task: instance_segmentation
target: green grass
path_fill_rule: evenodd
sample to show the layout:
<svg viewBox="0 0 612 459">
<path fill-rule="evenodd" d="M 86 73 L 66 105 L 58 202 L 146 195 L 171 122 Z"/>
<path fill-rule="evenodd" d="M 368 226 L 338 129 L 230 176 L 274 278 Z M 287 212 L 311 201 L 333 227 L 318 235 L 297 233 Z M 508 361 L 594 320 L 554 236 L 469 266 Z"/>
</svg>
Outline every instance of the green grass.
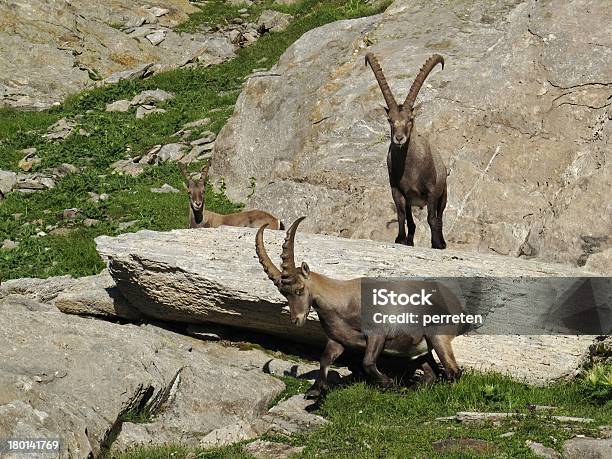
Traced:
<svg viewBox="0 0 612 459">
<path fill-rule="evenodd" d="M 526 440 L 536 441 L 560 451 L 564 441 L 577 434 L 598 436 L 598 426 L 612 424 L 612 400 L 598 404 L 585 397 L 580 381 L 556 383 L 546 387 L 536 387 L 520 383 L 498 374 L 467 373 L 458 383 L 439 383 L 414 390 L 406 389 L 383 391 L 364 383 L 358 383 L 331 391 L 317 411 L 331 422 L 316 430 L 289 438 L 276 435 L 263 438 L 306 448 L 299 457 L 360 458 L 407 457 L 438 458 L 480 457 L 474 453 L 437 453 L 431 445 L 436 441 L 449 438 L 469 438 L 486 440 L 495 444 L 496 454 L 483 457 L 518 458 L 536 458 L 525 445 Z M 172 457 L 245 457 L 238 444 L 229 448 L 202 450 L 172 446 L 151 449 L 147 448 L 133 450 L 129 454 L 115 456 L 119 458 Z M 525 417 L 506 420 L 500 423 L 465 423 L 436 421 L 436 418 L 453 415 L 460 411 L 501 412 L 523 412 Z M 562 424 L 552 419 L 551 414 L 594 418 L 593 424 Z M 305 388 L 304 381 L 283 378 L 288 386 L 287 396 Z M 552 411 L 531 412 L 526 405 L 547 405 L 557 407 Z M 511 437 L 499 437 L 507 432 L 515 432 Z"/>
<path fill-rule="evenodd" d="M 244 79 L 256 68 L 271 66 L 288 46 L 310 29 L 336 20 L 376 13 L 390 2 L 386 0 L 371 7 L 363 1 L 305 0 L 291 7 L 273 6 L 272 0 L 249 8 L 254 18 L 264 8 L 271 7 L 294 14 L 295 19 L 285 32 L 265 34 L 254 44 L 240 51 L 235 59 L 226 63 L 206 68 L 180 69 L 163 73 L 145 80 L 128 81 L 87 91 L 68 98 L 62 105 L 43 112 L 23 112 L 11 109 L 0 109 L 0 169 L 16 171 L 24 148 L 36 147 L 43 162 L 33 170 L 40 171 L 66 162 L 82 168 L 82 172 L 65 177 L 54 189 L 28 195 L 12 192 L 0 204 L 0 240 L 9 239 L 20 242 L 19 248 L 0 252 L 0 275 L 5 279 L 24 277 L 45 277 L 64 274 L 79 276 L 96 274 L 103 266 L 95 250 L 94 238 L 103 234 L 114 235 L 120 233 L 119 222 L 139 220 L 129 231 L 141 229 L 164 230 L 187 227 L 187 199 L 185 193 L 153 195 L 149 190 L 166 182 L 182 191 L 180 175 L 173 165 L 154 167 L 136 179 L 113 175 L 109 166 L 115 161 L 125 158 L 128 150 L 134 155 L 147 151 L 152 145 L 175 142 L 172 135 L 187 122 L 206 117 L 211 118 L 211 124 L 201 129 L 219 132 L 231 114 Z M 129 99 L 143 90 L 156 88 L 174 92 L 177 97 L 159 106 L 167 110 L 164 114 L 151 115 L 136 121 L 133 108 L 129 113 L 106 113 L 105 104 L 121 99 Z M 204 25 L 217 25 L 236 17 L 238 9 L 217 0 L 208 3 L 181 26 L 182 30 L 194 30 Z M 83 217 L 101 219 L 101 224 L 92 228 L 76 227 L 68 236 L 31 237 L 49 225 L 69 226 L 57 217 L 64 208 L 81 208 Z M 74 134 L 62 141 L 47 142 L 41 137 L 49 126 L 63 117 L 75 119 L 90 136 Z M 231 203 L 221 194 L 207 193 L 206 205 L 209 210 L 226 213 L 240 209 L 240 203 Z M 96 204 L 88 202 L 88 191 L 111 194 L 111 200 Z M 18 221 L 12 214 L 23 214 Z"/>
</svg>

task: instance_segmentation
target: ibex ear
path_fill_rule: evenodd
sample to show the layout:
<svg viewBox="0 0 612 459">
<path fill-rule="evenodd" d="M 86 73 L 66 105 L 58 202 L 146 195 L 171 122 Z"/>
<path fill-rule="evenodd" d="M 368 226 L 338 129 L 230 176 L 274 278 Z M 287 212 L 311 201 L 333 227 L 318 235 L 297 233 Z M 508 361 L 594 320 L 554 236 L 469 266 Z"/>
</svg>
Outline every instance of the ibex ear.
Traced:
<svg viewBox="0 0 612 459">
<path fill-rule="evenodd" d="M 305 263 L 307 262 L 302 262 L 301 268 L 302 274 L 305 278 L 309 278 L 310 272 L 309 266 Z"/>
<path fill-rule="evenodd" d="M 387 115 L 389 114 L 390 109 L 388 107 L 384 106 L 382 106 L 384 109 Z"/>
<path fill-rule="evenodd" d="M 412 107 L 412 111 L 414 115 L 415 114 L 422 108 L 422 103 L 420 102 L 416 104 Z"/>
<path fill-rule="evenodd" d="M 182 184 L 183 188 L 187 191 L 189 191 L 189 188 L 185 182 L 182 182 Z"/>
</svg>

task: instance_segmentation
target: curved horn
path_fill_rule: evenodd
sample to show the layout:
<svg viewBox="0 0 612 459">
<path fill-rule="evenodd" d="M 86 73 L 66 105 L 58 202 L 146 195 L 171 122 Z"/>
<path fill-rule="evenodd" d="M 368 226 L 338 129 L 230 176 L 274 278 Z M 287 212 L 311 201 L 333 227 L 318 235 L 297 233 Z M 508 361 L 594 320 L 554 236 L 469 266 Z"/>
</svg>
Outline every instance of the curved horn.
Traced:
<svg viewBox="0 0 612 459">
<path fill-rule="evenodd" d="M 397 108 L 397 103 L 387 82 L 381 67 L 376 57 L 371 53 L 367 53 L 365 56 L 365 61 L 367 66 L 369 64 L 375 76 L 384 98 L 388 108 L 390 109 Z"/>
<path fill-rule="evenodd" d="M 268 277 L 276 285 L 280 282 L 281 274 L 280 270 L 276 267 L 269 257 L 266 251 L 264 243 L 263 236 L 264 231 L 268 224 L 263 224 L 259 229 L 256 235 L 256 244 L 255 242 L 256 251 L 259 261 Z"/>
<path fill-rule="evenodd" d="M 200 179 L 200 183 L 203 185 L 206 179 L 208 178 L 209 164 L 207 164 L 202 167 L 201 172 Z"/>
<path fill-rule="evenodd" d="M 442 56 L 437 54 L 434 54 L 424 63 L 416 77 L 411 87 L 403 105 L 408 106 L 412 108 L 419 92 L 424 82 L 430 73 L 434 68 L 437 64 L 441 64 L 442 70 L 444 67 L 444 60 Z"/>
<path fill-rule="evenodd" d="M 284 277 L 292 277 L 295 273 L 296 269 L 294 255 L 294 244 L 295 234 L 299 225 L 306 217 L 304 215 L 293 222 L 293 223 L 287 231 L 285 239 L 282 248 L 283 248 L 281 256 L 282 261 L 281 266 L 282 273 Z"/>
<path fill-rule="evenodd" d="M 189 182 L 190 178 L 185 165 L 186 164 L 178 162 L 178 167 L 183 177 L 186 182 Z"/>
</svg>

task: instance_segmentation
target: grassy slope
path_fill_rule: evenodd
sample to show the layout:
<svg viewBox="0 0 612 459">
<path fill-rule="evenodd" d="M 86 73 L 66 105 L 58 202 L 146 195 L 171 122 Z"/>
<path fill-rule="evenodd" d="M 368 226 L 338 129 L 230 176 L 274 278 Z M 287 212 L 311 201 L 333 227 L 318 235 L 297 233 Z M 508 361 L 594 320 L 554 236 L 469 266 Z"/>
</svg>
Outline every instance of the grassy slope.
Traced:
<svg viewBox="0 0 612 459">
<path fill-rule="evenodd" d="M 0 205 L 0 243 L 5 238 L 19 241 L 22 245 L 16 250 L 0 251 L 0 272 L 4 279 L 24 277 L 45 277 L 63 274 L 78 276 L 96 274 L 102 267 L 92 240 L 100 234 L 119 234 L 118 222 L 139 220 L 129 231 L 141 229 L 164 230 L 187 227 L 187 199 L 183 193 L 152 195 L 148 189 L 166 182 L 180 189 L 182 179 L 173 165 L 154 167 L 136 179 L 111 175 L 110 164 L 125 157 L 128 147 L 133 154 L 143 152 L 153 145 L 177 141 L 170 136 L 187 122 L 209 116 L 213 123 L 205 128 L 218 132 L 231 114 L 244 79 L 255 68 L 270 67 L 288 46 L 308 30 L 335 20 L 374 13 L 388 3 L 379 3 L 377 7 L 370 7 L 362 1 L 306 0 L 293 7 L 276 6 L 269 0 L 261 4 L 250 8 L 253 18 L 266 6 L 292 13 L 296 18 L 285 32 L 265 35 L 253 45 L 240 51 L 237 58 L 224 64 L 211 67 L 170 71 L 142 81 L 127 81 L 75 95 L 59 107 L 43 112 L 23 112 L 7 109 L 0 110 L 0 169 L 17 170 L 17 163 L 21 158 L 20 149 L 36 147 L 43 163 L 34 171 L 68 162 L 83 168 L 83 172 L 65 177 L 55 189 L 28 195 L 12 192 Z M 156 88 L 175 92 L 176 98 L 162 105 L 168 113 L 151 115 L 141 120 L 135 120 L 133 108 L 129 113 L 106 113 L 105 104 L 121 99 L 129 99 L 141 91 Z M 57 218 L 62 209 L 77 207 L 83 211 L 83 217 L 100 219 L 104 223 L 91 229 L 76 225 L 76 230 L 67 236 L 30 237 L 50 225 L 67 226 Z M 182 26 L 182 30 L 194 30 L 203 23 L 218 24 L 236 16 L 238 8 L 228 6 L 219 0 L 214 0 Z M 90 136 L 72 135 L 63 141 L 48 143 L 40 137 L 48 127 L 62 117 L 76 118 Z M 239 209 L 239 205 L 228 202 L 223 196 L 208 193 L 207 205 L 210 210 L 225 213 Z M 111 194 L 111 200 L 96 204 L 88 202 L 88 191 Z M 18 221 L 13 214 L 23 214 Z"/>
<path fill-rule="evenodd" d="M 363 458 L 383 457 L 454 458 L 480 457 L 473 452 L 461 452 L 437 453 L 431 445 L 434 441 L 450 438 L 470 438 L 486 440 L 495 444 L 496 451 L 481 457 L 520 458 L 536 458 L 525 445 L 526 440 L 536 441 L 560 451 L 564 440 L 578 434 L 598 436 L 598 426 L 612 424 L 612 400 L 600 406 L 586 399 L 579 382 L 555 384 L 542 388 L 525 385 L 496 374 L 467 373 L 458 384 L 440 383 L 414 391 L 406 390 L 384 392 L 363 383 L 356 384 L 331 391 L 318 411 L 331 422 L 316 431 L 292 437 L 270 436 L 266 439 L 306 447 L 300 457 Z M 206 458 L 251 457 L 242 452 L 240 445 L 210 450 L 199 450 L 170 445 L 164 447 L 135 449 L 115 457 L 122 459 L 167 458 Z M 521 412 L 528 414 L 525 418 L 505 421 L 501 423 L 465 424 L 435 421 L 436 417 L 451 416 L 459 411 Z M 551 414 L 590 417 L 596 421 L 591 424 L 562 425 L 548 417 L 546 413 L 529 413 L 526 404 L 548 405 L 557 407 Z M 303 384 L 293 383 L 289 392 L 304 389 Z M 515 432 L 511 437 L 499 437 L 507 432 Z"/>
</svg>

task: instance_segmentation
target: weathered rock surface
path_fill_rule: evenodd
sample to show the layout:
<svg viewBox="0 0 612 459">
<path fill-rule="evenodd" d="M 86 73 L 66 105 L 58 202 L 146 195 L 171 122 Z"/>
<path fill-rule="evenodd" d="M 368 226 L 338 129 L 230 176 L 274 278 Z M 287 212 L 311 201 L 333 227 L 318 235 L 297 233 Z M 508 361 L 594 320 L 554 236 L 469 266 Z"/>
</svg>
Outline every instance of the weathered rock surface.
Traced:
<svg viewBox="0 0 612 459">
<path fill-rule="evenodd" d="M 15 172 L 11 171 L 0 170 L 0 199 L 3 199 L 5 195 L 9 193 L 13 189 L 17 183 L 17 175 Z"/>
<path fill-rule="evenodd" d="M 190 323 L 210 322 L 252 329 L 294 340 L 322 343 L 323 333 L 317 322 L 316 314 L 312 313 L 304 327 L 297 328 L 290 325 L 285 299 L 267 278 L 257 260 L 254 249 L 255 229 L 222 227 L 217 229 L 179 230 L 163 233 L 145 231 L 113 237 L 101 236 L 96 240 L 99 253 L 109 261 L 110 271 L 120 291 L 134 307 L 146 316 L 158 319 Z M 590 274 L 566 266 L 487 255 L 407 247 L 364 240 L 339 239 L 334 237 L 300 233 L 296 247 L 296 260 L 306 260 L 313 270 L 340 279 L 364 276 L 501 276 L 573 276 Z M 588 348 L 594 338 L 587 336 L 498 336 L 472 335 L 455 339 L 455 351 L 461 364 L 479 370 L 493 370 L 538 383 L 573 375 L 590 353 Z M 268 251 L 273 260 L 278 260 L 284 233 L 279 231 L 266 231 Z M 502 313 L 493 320 L 508 320 Z"/>
<path fill-rule="evenodd" d="M 370 69 L 363 64 L 366 51 L 376 53 L 397 99 L 402 101 L 419 68 L 430 54 L 441 53 L 447 61 L 444 70 L 435 69 L 420 92 L 416 127 L 443 157 L 449 169 L 449 200 L 445 216 L 446 239 L 450 248 L 488 252 L 582 265 L 593 255 L 609 248 L 612 211 L 609 202 L 612 179 L 610 160 L 612 73 L 612 37 L 608 32 L 612 6 L 604 0 L 575 0 L 562 3 L 508 0 L 464 2 L 396 0 L 382 16 L 333 23 L 306 33 L 283 54 L 271 71 L 247 80 L 232 117 L 219 135 L 212 160 L 211 178 L 224 178 L 230 198 L 272 212 L 286 222 L 306 214 L 311 217 L 303 226 L 307 231 L 359 238 L 393 241 L 396 233 L 395 211 L 387 184 L 386 155 L 390 135 L 381 94 Z M 424 211 L 416 211 L 418 246 L 429 246 L 429 232 Z M 256 178 L 256 191 L 250 198 L 250 176 Z"/>
<path fill-rule="evenodd" d="M 612 439 L 599 439 L 586 437 L 584 438 L 574 438 L 569 440 L 564 444 L 563 455 L 563 459 L 603 459 L 612 457 Z"/>
<path fill-rule="evenodd" d="M 26 2 L 10 0 L 0 2 L 0 105 L 41 109 L 57 104 L 69 94 L 97 84 L 111 83 L 126 79 L 141 78 L 148 74 L 197 62 L 207 65 L 233 58 L 236 47 L 222 32 L 182 33 L 175 32 L 171 28 L 187 20 L 187 14 L 199 11 L 187 0 L 114 0 L 95 3 L 85 0 L 66 2 L 49 2 L 45 0 L 33 0 Z"/>
<path fill-rule="evenodd" d="M 5 362 L 0 370 L 0 436 L 7 438 L 18 436 L 55 438 L 61 437 L 64 450 L 60 457 L 87 457 L 91 452 L 96 456 L 111 444 L 112 438 L 121 431 L 123 420 L 128 413 L 151 412 L 151 421 L 141 425 L 155 433 L 154 440 L 158 442 L 170 441 L 196 445 L 209 432 L 239 422 L 261 424 L 260 416 L 266 413 L 268 404 L 284 387 L 282 382 L 263 373 L 261 363 L 270 358 L 260 351 L 241 352 L 237 349 L 208 344 L 151 326 L 120 325 L 62 314 L 52 306 L 13 293 L 0 300 L 0 344 L 3 350 Z"/>
</svg>

